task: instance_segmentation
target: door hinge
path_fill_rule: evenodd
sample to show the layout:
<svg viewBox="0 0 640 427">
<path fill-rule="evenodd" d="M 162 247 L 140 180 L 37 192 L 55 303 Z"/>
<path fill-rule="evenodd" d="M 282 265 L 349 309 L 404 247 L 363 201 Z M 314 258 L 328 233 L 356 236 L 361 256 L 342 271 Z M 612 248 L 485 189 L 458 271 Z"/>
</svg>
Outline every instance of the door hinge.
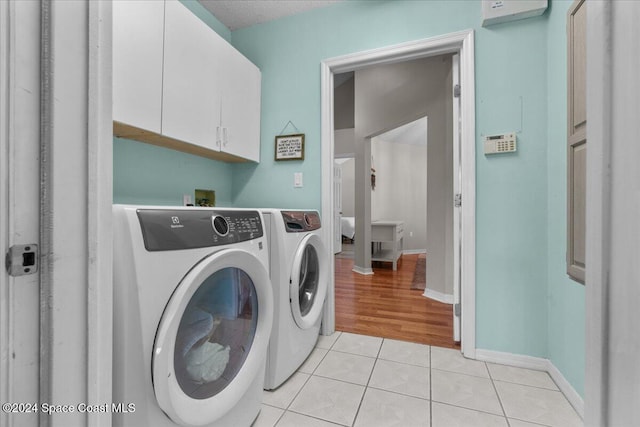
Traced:
<svg viewBox="0 0 640 427">
<path fill-rule="evenodd" d="M 455 303 L 453 309 L 454 307 L 454 314 L 456 317 L 460 317 L 461 313 L 461 304 L 459 303 Z"/>
<path fill-rule="evenodd" d="M 457 207 L 461 207 L 462 201 L 462 196 L 460 193 L 456 193 L 454 199 L 454 206 Z"/>
<path fill-rule="evenodd" d="M 33 274 L 38 271 L 39 256 L 37 244 L 28 244 L 24 245 L 15 245 L 10 247 L 6 254 L 5 260 L 5 264 L 8 274 L 14 277 Z"/>
<path fill-rule="evenodd" d="M 453 89 L 453 95 L 455 98 L 459 98 L 460 97 L 461 89 L 459 84 L 456 84 Z"/>
</svg>

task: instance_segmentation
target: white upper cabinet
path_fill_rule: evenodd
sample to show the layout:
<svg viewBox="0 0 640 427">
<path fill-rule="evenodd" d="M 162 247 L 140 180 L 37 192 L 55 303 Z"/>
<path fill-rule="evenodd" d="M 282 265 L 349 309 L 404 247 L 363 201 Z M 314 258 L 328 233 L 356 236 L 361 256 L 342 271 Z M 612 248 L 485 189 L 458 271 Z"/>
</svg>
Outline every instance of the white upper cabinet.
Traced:
<svg viewBox="0 0 640 427">
<path fill-rule="evenodd" d="M 221 117 L 222 137 L 222 151 L 257 162 L 260 160 L 260 145 L 253 142 L 260 140 L 261 73 L 258 68 L 230 45 L 226 44 L 220 65 L 222 70 L 222 113 Z"/>
<path fill-rule="evenodd" d="M 258 162 L 260 157 L 260 105 L 261 77 L 260 70 L 177 0 L 155 1 L 114 1 L 114 123 L 114 134 L 220 160 L 234 162 L 248 160 Z"/>
<path fill-rule="evenodd" d="M 216 52 L 222 49 L 226 42 L 197 17 L 178 1 L 166 1 L 163 93 L 162 110 L 162 134 L 176 139 L 212 149 L 216 149 L 216 129 L 220 120 L 220 71 L 217 63 Z"/>
<path fill-rule="evenodd" d="M 113 3 L 113 120 L 157 133 L 161 132 L 162 69 L 163 61 L 164 1 L 117 1 Z"/>
</svg>

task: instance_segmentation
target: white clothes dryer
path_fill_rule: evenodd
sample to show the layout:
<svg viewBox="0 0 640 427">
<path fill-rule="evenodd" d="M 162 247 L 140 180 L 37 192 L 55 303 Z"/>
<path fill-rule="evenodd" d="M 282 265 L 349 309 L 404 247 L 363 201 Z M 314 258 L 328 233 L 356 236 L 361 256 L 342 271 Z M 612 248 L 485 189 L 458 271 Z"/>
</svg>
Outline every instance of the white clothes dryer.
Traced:
<svg viewBox="0 0 640 427">
<path fill-rule="evenodd" d="M 273 316 L 273 300 L 269 272 L 267 242 L 261 213 L 255 210 L 134 206 L 114 205 L 114 302 L 113 397 L 114 401 L 113 426 L 250 426 L 260 411 L 266 355 Z"/>
<path fill-rule="evenodd" d="M 268 350 L 266 371 L 264 388 L 268 390 L 275 389 L 287 380 L 301 365 L 313 350 L 318 338 L 321 324 L 323 307 L 328 285 L 328 257 L 327 250 L 321 238 L 321 225 L 320 216 L 317 211 L 262 209 L 264 217 L 269 247 L 270 271 L 274 297 L 274 323 Z"/>
</svg>

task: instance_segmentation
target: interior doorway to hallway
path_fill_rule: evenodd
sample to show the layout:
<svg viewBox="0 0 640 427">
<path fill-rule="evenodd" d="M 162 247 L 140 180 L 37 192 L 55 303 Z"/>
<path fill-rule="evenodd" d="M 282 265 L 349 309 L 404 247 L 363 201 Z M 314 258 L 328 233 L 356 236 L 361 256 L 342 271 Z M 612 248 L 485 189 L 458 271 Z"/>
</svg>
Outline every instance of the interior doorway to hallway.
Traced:
<svg viewBox="0 0 640 427">
<path fill-rule="evenodd" d="M 458 278 L 462 288 L 461 297 L 462 352 L 469 357 L 475 357 L 475 226 L 474 222 L 475 192 L 475 178 L 473 60 L 473 31 L 466 31 L 449 35 L 328 60 L 322 63 L 323 141 L 322 170 L 323 174 L 323 206 L 326 241 L 330 244 L 333 240 L 335 219 L 325 212 L 333 212 L 334 204 L 334 181 L 333 165 L 335 146 L 333 131 L 334 109 L 333 96 L 334 74 L 365 69 L 377 65 L 398 63 L 446 54 L 460 54 L 461 88 L 459 126 L 461 147 L 458 153 L 460 161 L 454 175 L 464 177 L 459 182 L 459 192 L 465 194 L 465 204 L 460 207 L 459 228 L 460 233 L 459 240 Z M 371 217 L 365 213 L 360 225 L 356 224 L 355 234 L 363 240 L 361 254 L 356 250 L 354 263 L 366 265 L 370 256 L 363 248 L 371 243 Z M 323 334 L 331 333 L 335 328 L 335 279 L 325 306 L 325 319 L 323 325 Z M 365 155 L 366 145 L 363 141 L 375 135 L 375 129 L 372 133 L 355 135 L 355 158 L 360 157 L 365 164 L 364 170 L 370 169 L 370 155 Z M 362 205 L 370 205 L 371 197 L 364 192 L 363 198 L 355 203 Z M 365 259 L 363 264 L 359 258 Z"/>
<path fill-rule="evenodd" d="M 429 344 L 454 346 L 453 315 L 453 196 L 453 54 L 446 54 L 397 63 L 374 66 L 336 76 L 334 93 L 335 143 L 336 166 L 341 171 L 335 174 L 336 203 L 334 251 L 336 255 L 335 287 L 336 291 L 336 328 L 341 331 L 357 332 Z M 355 224 L 371 218 L 371 244 L 355 236 Z M 355 136 L 363 134 L 377 135 L 365 138 L 364 157 L 370 157 L 370 169 L 355 153 Z M 370 203 L 357 205 L 355 198 L 365 192 L 370 192 Z M 354 256 L 370 249 L 370 259 Z M 342 247 L 341 237 L 348 243 Z M 427 260 L 429 264 L 428 278 L 426 272 Z M 355 303 L 366 300 L 368 304 Z"/>
</svg>

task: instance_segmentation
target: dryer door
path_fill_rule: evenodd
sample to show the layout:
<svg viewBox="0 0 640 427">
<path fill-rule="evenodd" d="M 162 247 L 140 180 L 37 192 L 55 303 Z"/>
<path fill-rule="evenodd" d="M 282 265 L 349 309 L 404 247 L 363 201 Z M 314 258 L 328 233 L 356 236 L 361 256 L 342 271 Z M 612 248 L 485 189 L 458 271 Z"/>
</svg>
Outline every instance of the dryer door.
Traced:
<svg viewBox="0 0 640 427">
<path fill-rule="evenodd" d="M 152 363 L 153 384 L 156 397 L 161 408 L 173 421 L 182 425 L 201 425 L 214 422 L 229 412 L 243 396 L 264 365 L 273 315 L 272 293 L 268 274 L 260 261 L 248 252 L 235 249 L 226 249 L 206 257 L 187 273 L 175 290 L 164 311 L 155 339 Z"/>
<path fill-rule="evenodd" d="M 298 247 L 293 259 L 290 283 L 290 297 L 292 314 L 297 325 L 302 329 L 308 329 L 315 325 L 322 314 L 323 305 L 328 285 L 328 260 L 325 247 L 318 235 L 309 233 L 301 242 Z"/>
</svg>

